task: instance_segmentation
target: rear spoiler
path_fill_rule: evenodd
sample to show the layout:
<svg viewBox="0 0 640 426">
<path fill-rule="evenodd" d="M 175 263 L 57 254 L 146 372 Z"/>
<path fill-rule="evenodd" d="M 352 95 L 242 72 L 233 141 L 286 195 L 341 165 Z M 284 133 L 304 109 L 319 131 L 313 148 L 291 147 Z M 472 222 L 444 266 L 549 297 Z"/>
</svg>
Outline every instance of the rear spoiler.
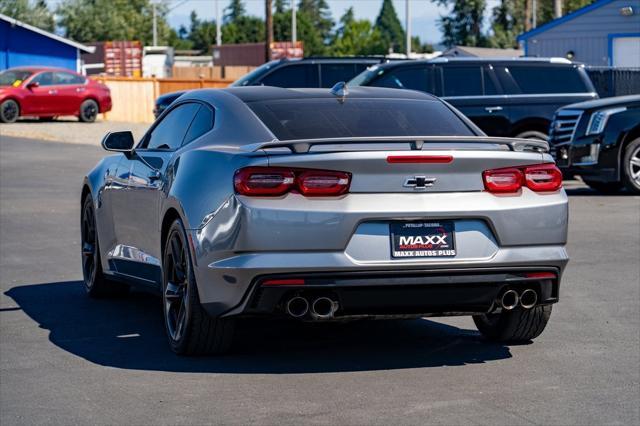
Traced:
<svg viewBox="0 0 640 426">
<path fill-rule="evenodd" d="M 425 144 L 434 143 L 463 142 L 466 144 L 472 143 L 502 145 L 508 147 L 511 151 L 549 153 L 549 146 L 546 141 L 527 139 L 475 136 L 399 136 L 395 137 L 365 137 L 331 138 L 288 140 L 282 141 L 275 139 L 268 142 L 257 143 L 245 145 L 241 147 L 242 150 L 250 152 L 266 149 L 275 148 L 287 148 L 296 153 L 307 153 L 315 145 L 321 145 L 347 143 L 368 143 L 401 142 L 410 142 L 412 150 L 422 150 Z"/>
</svg>

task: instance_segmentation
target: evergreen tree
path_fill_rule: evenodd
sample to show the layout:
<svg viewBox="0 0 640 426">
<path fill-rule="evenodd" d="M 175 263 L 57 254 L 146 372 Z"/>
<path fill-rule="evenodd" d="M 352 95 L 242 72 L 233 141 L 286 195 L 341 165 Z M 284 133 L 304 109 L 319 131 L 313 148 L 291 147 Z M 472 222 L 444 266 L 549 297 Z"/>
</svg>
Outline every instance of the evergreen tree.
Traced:
<svg viewBox="0 0 640 426">
<path fill-rule="evenodd" d="M 25 0 L 0 0 L 0 13 L 34 26 L 45 30 L 51 32 L 55 31 L 55 22 L 53 14 L 49 9 L 46 0 L 39 0 L 35 1 Z"/>
<path fill-rule="evenodd" d="M 286 4 L 289 2 L 286 0 L 275 0 L 274 3 L 274 11 L 275 11 L 274 15 L 277 14 L 281 14 L 285 13 L 286 9 Z"/>
<path fill-rule="evenodd" d="M 206 53 L 210 52 L 211 46 L 215 43 L 216 37 L 216 23 L 213 21 L 200 20 L 195 11 L 192 11 L 190 15 L 190 28 L 188 38 L 192 43 L 193 48 Z"/>
<path fill-rule="evenodd" d="M 375 26 L 381 34 L 386 51 L 393 51 L 397 52 L 401 51 L 405 41 L 405 32 L 396 13 L 392 0 L 384 0 L 380 11 L 376 21 Z"/>
<path fill-rule="evenodd" d="M 319 32 L 322 38 L 323 42 L 329 42 L 334 23 L 331 17 L 330 9 L 325 0 L 300 0 L 297 17 L 304 15 L 307 19 Z"/>
<path fill-rule="evenodd" d="M 445 6 L 452 6 L 450 14 L 439 18 L 439 25 L 443 33 L 443 44 L 449 47 L 456 45 L 469 46 L 483 46 L 487 45 L 486 38 L 482 33 L 483 16 L 486 5 L 486 0 L 432 0 L 440 5 Z"/>
<path fill-rule="evenodd" d="M 341 26 L 336 32 L 330 48 L 330 54 L 337 56 L 366 55 L 385 54 L 385 46 L 383 42 L 382 37 L 378 29 L 373 27 L 371 23 L 367 20 L 355 20 L 353 9 L 350 7 L 340 19 Z"/>
<path fill-rule="evenodd" d="M 231 0 L 229 6 L 225 9 L 224 22 L 226 23 L 233 22 L 245 15 L 246 11 L 244 4 L 242 0 Z"/>
</svg>

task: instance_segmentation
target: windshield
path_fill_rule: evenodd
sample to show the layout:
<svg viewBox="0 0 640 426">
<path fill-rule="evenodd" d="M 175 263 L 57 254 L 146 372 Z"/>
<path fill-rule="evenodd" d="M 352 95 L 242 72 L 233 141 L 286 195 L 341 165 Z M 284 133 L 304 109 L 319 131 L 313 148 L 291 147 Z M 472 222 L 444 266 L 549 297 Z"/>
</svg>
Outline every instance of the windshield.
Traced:
<svg viewBox="0 0 640 426">
<path fill-rule="evenodd" d="M 31 71 L 25 70 L 7 70 L 0 73 L 0 86 L 10 86 L 17 87 L 21 85 L 23 81 L 33 74 Z"/>
<path fill-rule="evenodd" d="M 230 87 L 238 87 L 250 85 L 259 77 L 265 73 L 281 61 L 275 60 L 266 63 L 255 69 L 237 80 L 230 85 Z"/>
<path fill-rule="evenodd" d="M 441 102 L 436 100 L 384 99 L 347 99 L 342 103 L 333 98 L 295 99 L 272 101 L 251 102 L 247 104 L 279 140 L 364 137 L 407 136 L 475 136 L 473 132 L 457 115 Z"/>
<path fill-rule="evenodd" d="M 385 71 L 376 65 L 375 65 L 366 69 L 366 70 L 352 78 L 348 83 L 349 86 L 360 86 L 367 85 L 375 76 L 383 73 Z"/>
</svg>

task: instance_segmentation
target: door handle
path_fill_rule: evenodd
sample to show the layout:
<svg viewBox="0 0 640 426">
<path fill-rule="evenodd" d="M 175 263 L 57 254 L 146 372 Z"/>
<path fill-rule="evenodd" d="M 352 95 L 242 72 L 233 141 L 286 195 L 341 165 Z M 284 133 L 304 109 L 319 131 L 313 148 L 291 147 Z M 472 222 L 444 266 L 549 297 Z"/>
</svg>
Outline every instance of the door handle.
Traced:
<svg viewBox="0 0 640 426">
<path fill-rule="evenodd" d="M 499 106 L 495 106 L 491 107 L 486 107 L 485 110 L 490 113 L 492 113 L 498 111 L 502 111 L 503 109 L 503 107 Z"/>
<path fill-rule="evenodd" d="M 49 90 L 48 93 L 51 94 L 57 94 L 57 90 L 51 89 L 53 90 Z"/>
</svg>

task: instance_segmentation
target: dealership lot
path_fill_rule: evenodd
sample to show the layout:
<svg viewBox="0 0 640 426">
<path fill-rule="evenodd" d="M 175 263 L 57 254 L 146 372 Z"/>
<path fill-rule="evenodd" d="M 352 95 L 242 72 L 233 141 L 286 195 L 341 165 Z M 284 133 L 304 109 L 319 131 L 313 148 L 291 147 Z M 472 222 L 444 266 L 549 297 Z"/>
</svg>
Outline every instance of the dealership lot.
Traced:
<svg viewBox="0 0 640 426">
<path fill-rule="evenodd" d="M 601 196 L 574 181 L 568 184 L 571 212 L 569 248 L 571 260 L 562 285 L 560 303 L 556 305 L 547 330 L 531 345 L 509 346 L 483 342 L 469 318 L 360 323 L 310 327 L 291 323 L 242 323 L 236 352 L 225 357 L 181 358 L 171 353 L 165 341 L 159 298 L 141 293 L 117 300 L 89 300 L 83 293 L 79 259 L 79 194 L 82 175 L 105 153 L 97 147 L 17 138 L 1 134 L 0 145 L 0 425 L 32 423 L 67 424 L 201 424 L 205 423 L 316 424 L 636 424 L 640 422 L 640 257 L 640 198 L 626 195 Z"/>
</svg>

